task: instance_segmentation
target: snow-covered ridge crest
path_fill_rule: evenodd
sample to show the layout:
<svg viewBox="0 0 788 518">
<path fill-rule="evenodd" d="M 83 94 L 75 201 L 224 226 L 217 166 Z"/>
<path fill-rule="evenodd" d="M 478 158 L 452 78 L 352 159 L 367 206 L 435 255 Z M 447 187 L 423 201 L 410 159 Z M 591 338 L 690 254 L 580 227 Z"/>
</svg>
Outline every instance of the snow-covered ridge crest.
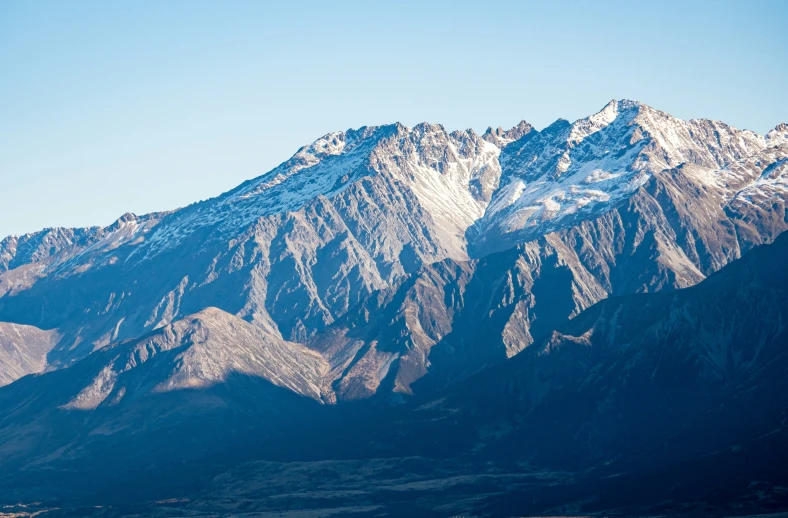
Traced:
<svg viewBox="0 0 788 518">
<path fill-rule="evenodd" d="M 62 338 L 48 356 L 54 367 L 65 366 L 111 342 L 135 338 L 208 306 L 217 306 L 279 338 L 303 343 L 336 322 L 365 299 L 434 264 L 485 256 L 543 238 L 553 240 L 552 231 L 570 234 L 600 225 L 607 229 L 629 214 L 661 230 L 659 263 L 678 276 L 673 285 L 689 285 L 735 258 L 746 246 L 769 240 L 786 228 L 784 203 L 788 194 L 788 145 L 779 144 L 787 128 L 781 125 L 765 137 L 712 120 L 681 120 L 634 101 L 611 101 L 596 114 L 572 122 L 561 120 L 538 132 L 525 122 L 509 130 L 490 130 L 479 136 L 473 130 L 449 131 L 437 124 L 375 126 L 329 134 L 302 148 L 285 163 L 223 195 L 164 215 L 125 216 L 106 229 L 55 229 L 0 243 L 0 320 L 25 322 L 57 331 Z M 671 220 L 696 225 L 706 245 L 680 243 L 682 230 L 668 228 Z M 727 222 L 742 222 L 731 237 Z M 643 212 L 645 207 L 660 207 L 656 212 Z M 45 311 L 30 311 L 38 303 Z"/>
<path fill-rule="evenodd" d="M 596 208 L 616 203 L 630 195 L 648 179 L 648 172 L 643 172 L 645 162 L 638 157 L 648 143 L 645 135 L 634 122 L 644 105 L 633 101 L 617 101 L 613 100 L 597 113 L 571 123 L 560 120 L 540 132 L 530 135 L 506 148 L 501 158 L 503 170 L 502 186 L 493 198 L 481 223 L 481 233 L 494 232 L 509 233 L 527 229 L 554 228 Z"/>
<path fill-rule="evenodd" d="M 621 112 L 629 110 L 633 116 L 640 106 L 640 103 L 626 100 L 621 101 L 611 100 L 602 110 L 586 118 L 580 119 L 573 124 L 569 135 L 568 142 L 572 145 L 579 143 L 589 136 L 601 130 L 613 122 L 620 116 Z"/>
<path fill-rule="evenodd" d="M 153 235 L 143 257 L 153 257 L 162 251 L 171 249 L 198 228 L 218 226 L 220 231 L 234 231 L 249 225 L 261 217 L 296 211 L 319 196 L 334 196 L 360 177 L 368 174 L 365 163 L 375 143 L 397 131 L 396 124 L 331 133 L 302 148 L 290 159 L 262 176 L 246 182 L 235 189 L 216 198 L 188 207 L 174 216 Z M 135 253 L 135 259 L 144 258 Z"/>
<path fill-rule="evenodd" d="M 776 146 L 784 144 L 788 144 L 788 124 L 784 123 L 780 123 L 773 129 L 767 133 L 766 138 L 767 141 L 770 146 Z"/>
<path fill-rule="evenodd" d="M 777 127 L 767 138 L 747 130 L 739 130 L 721 122 L 709 120 L 682 120 L 638 102 L 627 100 L 613 100 L 595 114 L 571 123 L 560 119 L 540 132 L 533 132 L 506 147 L 501 155 L 502 175 L 501 185 L 475 229 L 482 240 L 503 238 L 509 244 L 565 227 L 582 218 L 593 217 L 626 200 L 655 173 L 688 163 L 710 171 L 726 170 L 741 160 L 761 153 L 767 147 L 767 141 L 779 141 L 783 133 Z"/>
<path fill-rule="evenodd" d="M 421 123 L 412 128 L 400 127 L 398 133 L 380 143 L 373 151 L 370 160 L 370 168 L 380 174 L 384 174 L 401 183 L 416 196 L 421 206 L 432 218 L 437 226 L 442 245 L 449 250 L 449 256 L 458 259 L 466 259 L 466 230 L 482 217 L 493 192 L 497 189 L 501 172 L 499 159 L 501 147 L 491 140 L 479 136 L 472 129 L 448 133 L 443 126 Z"/>
<path fill-rule="evenodd" d="M 489 126 L 482 137 L 482 138 L 496 145 L 501 148 L 510 143 L 518 140 L 528 133 L 534 130 L 533 126 L 524 120 L 521 120 L 519 123 L 509 130 L 505 130 L 499 126 L 498 128 L 494 129 Z"/>
<path fill-rule="evenodd" d="M 327 134 L 310 144 L 299 149 L 292 158 L 271 171 L 263 175 L 256 180 L 249 183 L 234 193 L 235 197 L 244 198 L 255 195 L 282 183 L 291 176 L 301 171 L 315 166 L 328 157 L 340 155 L 344 153 L 352 152 L 355 146 L 377 133 L 380 127 L 363 127 L 356 130 L 351 129 L 344 132 L 340 131 Z"/>
<path fill-rule="evenodd" d="M 257 218 L 295 212 L 321 196 L 331 199 L 362 178 L 383 174 L 410 190 L 425 209 L 445 231 L 446 247 L 456 252 L 455 257 L 464 258 L 464 234 L 468 227 L 481 217 L 493 191 L 497 188 L 500 169 L 498 158 L 501 146 L 479 136 L 471 130 L 448 132 L 440 125 L 422 123 L 411 128 L 397 124 L 331 133 L 302 148 L 290 159 L 268 173 L 246 183 L 220 197 L 190 207 L 171 218 L 154 233 L 143 257 L 152 257 L 164 250 L 171 249 L 197 228 L 217 226 L 221 232 L 250 226 Z M 508 135 L 530 130 L 530 124 L 522 128 L 513 128 Z M 135 259 L 142 259 L 141 254 L 134 254 Z"/>
<path fill-rule="evenodd" d="M 69 228 L 56 227 L 44 229 L 38 232 L 25 234 L 21 236 L 10 236 L 0 241 L 0 274 L 21 265 L 38 265 L 44 273 L 56 273 L 65 269 L 72 265 L 80 264 L 82 268 L 97 261 L 103 264 L 116 260 L 110 254 L 119 247 L 129 244 L 141 244 L 149 233 L 171 212 L 157 212 L 139 216 L 128 212 L 109 226 L 103 227 Z"/>
<path fill-rule="evenodd" d="M 787 125 L 780 125 L 764 137 L 750 131 L 738 130 L 720 122 L 707 120 L 681 120 L 636 101 L 611 100 L 597 113 L 571 123 L 561 119 L 539 132 L 524 121 L 508 131 L 489 128 L 481 137 L 471 130 L 450 132 L 439 125 L 424 123 L 409 128 L 399 124 L 365 127 L 330 133 L 299 149 L 290 159 L 269 172 L 222 195 L 158 217 L 143 225 L 129 221 L 111 237 L 105 233 L 84 241 L 91 254 L 129 244 L 140 245 L 123 260 L 135 263 L 173 249 L 198 230 L 210 228 L 209 235 L 221 240 L 243 231 L 261 218 L 295 213 L 322 197 L 331 200 L 362 179 L 383 174 L 412 193 L 442 233 L 441 244 L 453 258 L 463 259 L 468 240 L 487 233 L 544 233 L 601 212 L 628 198 L 655 173 L 687 163 L 722 172 L 741 159 L 788 140 Z M 0 248 L 0 262 L 11 263 L 16 241 L 8 240 Z M 66 243 L 70 238 L 64 235 L 59 241 Z"/>
</svg>

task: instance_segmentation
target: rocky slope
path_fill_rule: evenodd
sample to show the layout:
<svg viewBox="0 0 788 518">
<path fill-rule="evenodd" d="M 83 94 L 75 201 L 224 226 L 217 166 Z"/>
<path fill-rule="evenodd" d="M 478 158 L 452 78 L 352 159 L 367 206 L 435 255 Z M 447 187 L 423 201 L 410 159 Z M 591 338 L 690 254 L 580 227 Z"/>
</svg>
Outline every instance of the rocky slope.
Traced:
<svg viewBox="0 0 788 518">
<path fill-rule="evenodd" d="M 44 331 L 32 326 L 4 323 L 0 322 L 0 385 L 5 385 L 27 374 L 41 372 L 47 367 L 47 355 L 59 338 L 56 331 Z"/>
<path fill-rule="evenodd" d="M 465 465 L 452 471 L 467 484 L 464 493 L 450 489 L 455 484 L 438 470 L 432 473 L 435 485 L 416 501 L 440 517 L 441 497 L 447 505 L 463 501 L 466 507 L 453 514 L 508 516 L 523 514 L 575 514 L 724 516 L 782 510 L 788 501 L 784 488 L 788 479 L 784 467 L 788 459 L 788 396 L 786 391 L 788 364 L 788 272 L 784 267 L 788 251 L 788 235 L 782 235 L 771 245 L 760 246 L 695 286 L 684 290 L 613 297 L 594 305 L 514 358 L 428 398 L 422 398 L 371 419 L 341 440 L 330 434 L 313 448 L 312 464 L 300 466 L 301 471 L 315 470 L 330 458 L 363 458 L 434 459 L 434 467 L 447 458 Z M 253 480 L 267 468 L 249 465 L 246 476 Z M 333 499 L 332 503 L 360 505 L 364 498 Z M 385 505 L 397 510 L 395 497 L 388 496 Z M 377 491 L 370 482 L 368 499 Z M 229 490 L 226 480 L 216 481 Z"/>
<path fill-rule="evenodd" d="M 319 412 L 322 382 L 328 368 L 322 357 L 299 344 L 286 342 L 237 317 L 212 307 L 136 339 L 117 343 L 99 350 L 70 368 L 21 379 L 0 390 L 0 442 L 1 472 L 6 482 L 44 484 L 52 477 L 48 498 L 94 493 L 122 477 L 150 470 L 152 465 L 177 467 L 192 458 L 217 454 L 251 426 L 259 440 L 303 413 Z M 71 480 L 67 473 L 78 464 L 87 473 L 103 473 L 88 487 L 84 487 L 85 478 Z M 125 468 L 117 472 L 104 461 L 108 455 Z"/>
<path fill-rule="evenodd" d="M 121 505 L 90 512 L 102 515 L 135 514 L 157 516 L 286 512 L 322 515 L 336 513 L 442 516 L 461 515 L 488 516 L 589 514 L 623 515 L 720 516 L 765 513 L 785 508 L 787 423 L 788 322 L 788 235 L 779 236 L 773 244 L 760 246 L 689 289 L 611 297 L 587 309 L 510 360 L 425 398 L 418 398 L 400 406 L 348 412 L 338 423 L 323 416 L 313 421 L 287 421 L 288 412 L 340 409 L 305 398 L 281 400 L 288 390 L 256 402 L 261 388 L 237 383 L 224 392 L 219 384 L 185 398 L 183 389 L 163 393 L 168 399 L 155 403 L 130 388 L 161 377 L 144 372 L 155 360 L 118 373 L 116 383 L 130 390 L 117 404 L 108 396 L 90 413 L 51 409 L 53 404 L 72 405 L 79 388 L 106 362 L 92 359 L 113 354 L 127 364 L 154 344 L 172 343 L 181 356 L 209 341 L 213 329 L 255 328 L 217 310 L 185 320 L 205 320 L 210 335 L 190 347 L 182 332 L 196 327 L 172 326 L 141 341 L 106 349 L 67 369 L 24 379 L 0 390 L 0 435 L 4 460 L 0 488 L 16 498 L 40 493 L 77 495 Z M 123 404 L 146 417 L 135 433 L 122 433 L 130 415 L 108 419 Z M 244 452 L 246 463 L 234 464 L 232 455 L 210 456 L 231 441 Z M 69 426 L 91 431 L 73 442 L 57 443 Z M 168 496 L 176 499 L 143 502 L 127 493 L 131 485 L 154 500 Z M 257 418 L 250 434 L 228 433 Z M 117 470 L 104 459 L 110 454 L 127 469 Z M 18 453 L 36 440 L 35 457 Z M 82 382 L 65 391 L 76 372 L 81 372 Z M 194 412 L 199 403 L 211 411 Z M 173 485 L 172 478 L 192 485 Z M 251 387 L 256 398 L 244 398 Z M 179 364 L 170 357 L 168 370 Z M 257 357 L 268 358 L 267 347 Z"/>
<path fill-rule="evenodd" d="M 612 297 L 597 304 L 552 331 L 516 357 L 404 410 L 416 422 L 430 422 L 440 414 L 454 416 L 452 426 L 463 427 L 458 421 L 458 412 L 484 425 L 503 419 L 513 427 L 496 438 L 510 437 L 526 455 L 561 457 L 567 461 L 612 458 L 609 448 L 639 448 L 651 441 L 650 434 L 665 434 L 663 427 L 681 429 L 692 423 L 700 425 L 706 412 L 715 413 L 730 405 L 764 419 L 780 430 L 788 408 L 783 390 L 788 362 L 788 271 L 783 267 L 788 251 L 788 234 L 780 236 L 773 244 L 760 246 L 692 288 L 665 292 Z M 472 447 L 489 435 L 469 421 L 467 431 L 475 430 L 460 439 Z M 551 414 L 550 422 L 560 421 L 565 436 L 537 430 L 546 420 L 536 414 Z M 745 423 L 739 415 L 727 429 L 707 431 L 722 434 L 733 433 Z M 571 443 L 583 451 L 568 451 L 568 437 L 580 433 L 587 439 Z M 528 434 L 540 434 L 538 442 L 523 441 Z M 681 409 L 685 416 L 666 415 Z M 640 444 L 625 444 L 632 439 Z M 639 428 L 637 434 L 627 427 Z"/>
<path fill-rule="evenodd" d="M 575 221 L 606 212 L 611 207 L 630 197 L 655 174 L 686 164 L 707 171 L 727 169 L 742 160 L 784 143 L 783 132 L 779 128 L 765 137 L 749 131 L 741 131 L 717 121 L 676 119 L 668 114 L 633 101 L 612 101 L 598 113 L 574 123 L 559 120 L 541 132 L 532 132 L 506 148 L 500 158 L 503 170 L 501 185 L 484 216 L 476 225 L 479 253 L 488 253 L 490 249 L 503 249 L 534 236 L 569 226 Z M 715 185 L 720 196 L 733 195 L 744 184 Z"/>
<path fill-rule="evenodd" d="M 324 353 L 332 364 L 334 386 L 340 399 L 368 397 L 382 387 L 388 392 L 411 394 L 415 386 L 430 391 L 520 352 L 543 335 L 605 297 L 692 286 L 760 243 L 768 243 L 788 227 L 786 216 L 786 146 L 773 146 L 721 170 L 686 164 L 653 173 L 624 202 L 598 215 L 504 251 L 466 262 L 446 260 L 423 268 L 398 286 L 369 299 L 313 339 L 308 345 Z"/>
</svg>

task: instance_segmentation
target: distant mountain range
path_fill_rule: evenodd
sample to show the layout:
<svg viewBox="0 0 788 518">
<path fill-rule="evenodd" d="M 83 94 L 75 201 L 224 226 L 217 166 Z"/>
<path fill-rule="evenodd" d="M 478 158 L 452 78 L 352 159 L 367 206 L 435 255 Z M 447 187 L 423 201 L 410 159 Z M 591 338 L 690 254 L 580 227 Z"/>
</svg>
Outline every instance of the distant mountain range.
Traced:
<svg viewBox="0 0 788 518">
<path fill-rule="evenodd" d="M 560 119 L 540 132 L 524 121 L 510 130 L 448 132 L 440 125 L 366 127 L 325 135 L 275 169 L 220 196 L 172 212 L 124 216 L 108 228 L 50 229 L 0 241 L 0 385 L 0 491 L 0 503 L 57 502 L 61 508 L 93 502 L 130 506 L 145 515 L 259 512 L 267 509 L 405 515 L 619 512 L 650 513 L 759 512 L 788 505 L 784 472 L 788 387 L 786 349 L 788 239 L 779 236 L 788 226 L 788 126 L 781 124 L 764 136 L 709 120 L 683 121 L 638 102 L 623 100 L 573 124 Z M 321 497 L 310 496 L 324 468 L 333 477 Z M 408 486 L 425 500 L 411 505 L 393 496 Z M 176 496 L 192 499 L 181 505 L 144 503 Z M 633 487 L 620 495 L 609 481 Z M 243 499 L 249 509 L 229 506 Z"/>
</svg>

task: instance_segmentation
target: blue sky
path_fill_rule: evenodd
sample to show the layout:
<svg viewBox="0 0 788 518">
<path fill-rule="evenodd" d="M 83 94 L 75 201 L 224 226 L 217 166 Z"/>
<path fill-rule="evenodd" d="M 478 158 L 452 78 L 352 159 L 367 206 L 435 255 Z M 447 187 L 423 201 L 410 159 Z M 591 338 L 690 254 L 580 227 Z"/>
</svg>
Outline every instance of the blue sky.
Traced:
<svg viewBox="0 0 788 518">
<path fill-rule="evenodd" d="M 559 117 L 573 120 L 596 111 L 612 98 L 634 98 L 683 118 L 713 118 L 763 133 L 788 117 L 788 1 L 715 2 L 347 2 L 338 0 L 317 2 L 168 1 L 164 2 L 32 2 L 0 1 L 0 236 L 25 233 L 49 226 L 107 225 L 127 210 L 138 213 L 175 208 L 219 194 L 278 165 L 303 145 L 330 131 L 398 121 L 411 126 L 421 121 L 438 122 L 451 129 L 511 126 L 524 118 L 540 129 Z"/>
</svg>

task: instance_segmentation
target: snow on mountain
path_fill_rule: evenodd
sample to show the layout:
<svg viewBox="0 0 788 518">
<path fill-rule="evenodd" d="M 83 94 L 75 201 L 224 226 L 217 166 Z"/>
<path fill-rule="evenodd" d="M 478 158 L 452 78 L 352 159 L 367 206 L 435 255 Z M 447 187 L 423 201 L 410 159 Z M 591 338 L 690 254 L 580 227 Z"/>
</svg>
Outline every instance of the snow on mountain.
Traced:
<svg viewBox="0 0 788 518">
<path fill-rule="evenodd" d="M 600 113 L 571 125 L 560 122 L 540 133 L 532 133 L 502 150 L 503 186 L 497 192 L 470 238 L 480 259 L 459 265 L 445 261 L 420 270 L 384 296 L 373 297 L 317 336 L 309 345 L 323 352 L 332 365 L 333 387 L 341 400 L 368 397 L 383 389 L 402 394 L 439 388 L 475 370 L 517 354 L 546 332 L 608 296 L 685 287 L 695 284 L 758 244 L 769 242 L 788 227 L 785 209 L 784 166 L 788 154 L 783 146 L 767 146 L 764 138 L 710 121 L 677 121 L 637 103 L 610 103 Z M 573 204 L 570 195 L 588 196 L 582 185 L 600 186 L 593 193 L 597 199 Z M 697 135 L 715 134 L 715 141 L 691 140 Z M 541 218 L 528 221 L 534 210 L 542 210 Z M 524 220 L 532 226 L 523 228 L 515 224 Z M 534 201 L 542 201 L 542 208 L 533 208 Z"/>
<path fill-rule="evenodd" d="M 784 123 L 780 123 L 772 130 L 767 133 L 766 138 L 769 145 L 775 145 L 785 144 L 788 140 L 788 124 Z"/>
<path fill-rule="evenodd" d="M 66 366 L 113 342 L 137 338 L 209 307 L 217 307 L 287 341 L 305 343 L 379 290 L 398 290 L 400 283 L 432 263 L 483 258 L 527 243 L 511 261 L 483 277 L 518 287 L 502 301 L 504 348 L 511 355 L 531 342 L 530 323 L 516 322 L 534 302 L 522 299 L 556 255 L 574 280 L 571 308 L 574 312 L 607 295 L 692 285 L 755 245 L 772 239 L 785 228 L 785 125 L 778 126 L 765 137 L 711 120 L 681 120 L 637 102 L 612 100 L 598 113 L 571 123 L 561 120 L 538 132 L 524 121 L 508 131 L 488 129 L 481 137 L 471 130 L 448 132 L 442 126 L 423 123 L 410 128 L 397 124 L 331 133 L 304 147 L 275 169 L 220 196 L 167 213 L 123 217 L 107 228 L 53 229 L 0 241 L 0 319 L 58 332 L 59 341 L 47 354 L 49 367 Z M 429 363 L 429 348 L 441 338 L 428 332 L 412 372 L 422 372 Z M 548 245 L 536 241 L 552 233 L 561 234 Z M 414 330 L 428 322 L 409 320 Z M 453 289 L 452 282 L 436 291 Z"/>
<path fill-rule="evenodd" d="M 107 227 L 71 228 L 51 228 L 21 236 L 10 236 L 0 241 L 0 284 L 4 274 L 17 268 L 29 265 L 36 264 L 51 271 L 62 269 L 63 264 L 81 265 L 82 270 L 94 260 L 109 259 L 105 256 L 122 245 L 139 245 L 149 232 L 169 213 L 164 212 L 138 216 L 128 212 Z"/>
<path fill-rule="evenodd" d="M 365 163 L 373 147 L 383 138 L 396 130 L 395 126 L 368 127 L 329 134 L 302 148 L 290 159 L 271 171 L 254 180 L 248 181 L 235 189 L 217 198 L 196 204 L 176 213 L 153 234 L 144 250 L 146 258 L 177 246 L 187 236 L 199 229 L 216 225 L 220 232 L 231 232 L 249 225 L 258 218 L 270 215 L 295 211 L 319 196 L 335 196 L 366 173 Z M 137 254 L 132 254 L 131 258 L 137 258 Z"/>
<path fill-rule="evenodd" d="M 660 460 L 665 439 L 685 432 L 675 408 L 698 420 L 697 438 L 729 426 L 709 427 L 705 416 L 734 402 L 746 416 L 761 417 L 747 397 L 785 394 L 781 384 L 785 276 L 772 275 L 786 248 L 788 180 L 788 126 L 780 125 L 764 136 L 709 120 L 683 121 L 635 101 L 612 101 L 596 114 L 571 123 L 562 119 L 539 132 L 524 122 L 509 130 L 447 132 L 443 126 L 423 123 L 410 128 L 397 124 L 331 133 L 303 148 L 281 166 L 218 197 L 171 212 L 138 216 L 127 214 L 107 228 L 52 229 L 0 241 L 0 386 L 0 487 L 49 497 L 123 490 L 162 472 L 170 484 L 212 476 L 218 458 L 239 454 L 238 447 L 300 449 L 322 434 L 326 415 L 369 431 L 366 411 L 444 390 L 441 396 L 418 409 L 397 413 L 381 430 L 395 434 L 358 435 L 376 452 L 407 443 L 418 450 L 465 445 L 473 455 L 491 447 L 525 462 L 546 451 L 569 460 L 601 453 L 600 462 L 649 447 Z M 782 415 L 764 404 L 764 425 L 747 429 L 768 437 Z M 372 400 L 335 412 L 326 404 L 366 398 Z M 503 362 L 469 384 L 459 382 Z M 664 413 L 647 427 L 655 407 Z M 779 239 L 772 249 L 750 249 Z M 623 444 L 643 436 L 645 444 Z M 783 285 L 762 282 L 771 275 Z"/>
<path fill-rule="evenodd" d="M 504 248 L 522 240 L 566 227 L 581 219 L 593 217 L 626 200 L 655 173 L 687 163 L 714 170 L 728 167 L 765 149 L 768 139 L 750 131 L 738 130 L 720 122 L 705 120 L 681 120 L 637 102 L 613 100 L 599 112 L 571 124 L 561 119 L 541 132 L 534 132 L 507 147 L 500 158 L 503 172 L 500 188 L 491 202 L 484 216 L 477 224 L 481 245 L 476 247 L 477 255 Z"/>
<path fill-rule="evenodd" d="M 423 123 L 411 129 L 398 124 L 331 133 L 300 149 L 292 158 L 268 173 L 244 184 L 220 197 L 188 208 L 172 217 L 153 234 L 146 246 L 128 258 L 134 261 L 144 251 L 146 259 L 177 246 L 189 235 L 200 229 L 216 225 L 219 233 L 230 233 L 251 224 L 258 218 L 297 211 L 315 199 L 323 196 L 332 199 L 366 176 L 386 175 L 394 181 L 402 183 L 416 195 L 424 210 L 432 216 L 441 232 L 441 244 L 447 248 L 452 257 L 466 257 L 464 233 L 468 227 L 481 217 L 500 176 L 499 147 L 479 137 L 472 131 L 448 133 L 442 126 Z"/>
<path fill-rule="evenodd" d="M 500 148 L 502 148 L 514 141 L 518 140 L 528 133 L 534 130 L 533 126 L 528 123 L 524 120 L 522 120 L 515 126 L 507 131 L 500 127 L 495 129 L 488 127 L 482 137 L 485 140 L 494 144 Z"/>
<path fill-rule="evenodd" d="M 500 148 L 476 135 L 472 130 L 448 134 L 442 126 L 424 123 L 411 128 L 401 128 L 398 133 L 375 148 L 371 160 L 372 169 L 400 181 L 415 194 L 421 206 L 433 219 L 439 231 L 439 240 L 448 251 L 448 256 L 457 259 L 467 259 L 465 232 L 470 226 L 483 215 L 490 198 L 497 187 L 501 171 L 498 159 Z"/>
</svg>

